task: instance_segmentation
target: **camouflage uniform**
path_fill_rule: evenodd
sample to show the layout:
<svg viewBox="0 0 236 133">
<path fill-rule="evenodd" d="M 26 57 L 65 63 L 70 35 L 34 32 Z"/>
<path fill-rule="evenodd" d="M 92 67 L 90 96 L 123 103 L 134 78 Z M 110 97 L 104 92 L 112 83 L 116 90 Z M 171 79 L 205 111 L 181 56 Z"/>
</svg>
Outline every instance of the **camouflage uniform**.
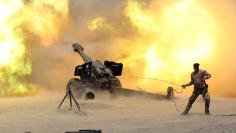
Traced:
<svg viewBox="0 0 236 133">
<path fill-rule="evenodd" d="M 201 95 L 202 95 L 203 98 L 205 102 L 205 113 L 207 114 L 211 113 L 209 111 L 210 100 L 210 96 L 208 92 L 208 86 L 205 82 L 205 80 L 210 78 L 211 76 L 207 71 L 203 70 L 199 70 L 198 72 L 192 72 L 191 77 L 191 81 L 187 84 L 184 86 L 189 86 L 194 85 L 194 90 L 192 94 L 189 99 L 189 101 L 184 112 L 185 113 L 187 114 L 190 109 L 191 109 L 192 105 L 195 101 L 198 96 Z"/>
</svg>

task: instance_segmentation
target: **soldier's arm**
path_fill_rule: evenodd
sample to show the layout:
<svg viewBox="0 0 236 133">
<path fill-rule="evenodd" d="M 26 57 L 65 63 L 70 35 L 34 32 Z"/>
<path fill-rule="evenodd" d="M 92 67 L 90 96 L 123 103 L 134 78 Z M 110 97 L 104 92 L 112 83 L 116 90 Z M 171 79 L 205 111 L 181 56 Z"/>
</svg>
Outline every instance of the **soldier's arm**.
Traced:
<svg viewBox="0 0 236 133">
<path fill-rule="evenodd" d="M 186 84 L 186 86 L 190 86 L 194 84 L 193 79 L 191 74 L 191 81 L 190 82 Z"/>
<path fill-rule="evenodd" d="M 192 76 L 192 73 L 191 75 L 191 81 L 188 83 L 184 85 L 182 85 L 183 88 L 187 88 L 185 87 L 190 86 L 194 84 Z"/>
<path fill-rule="evenodd" d="M 210 74 L 206 71 L 204 71 L 204 78 L 207 79 L 211 78 L 211 74 Z"/>
</svg>

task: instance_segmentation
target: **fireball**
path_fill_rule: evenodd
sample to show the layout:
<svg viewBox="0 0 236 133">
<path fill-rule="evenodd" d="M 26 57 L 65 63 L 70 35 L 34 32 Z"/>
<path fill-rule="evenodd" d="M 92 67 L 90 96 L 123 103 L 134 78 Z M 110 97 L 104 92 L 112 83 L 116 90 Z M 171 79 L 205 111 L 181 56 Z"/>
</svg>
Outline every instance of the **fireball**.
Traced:
<svg viewBox="0 0 236 133">
<path fill-rule="evenodd" d="M 139 74 L 139 76 L 151 78 L 157 78 L 179 83 L 185 79 L 189 79 L 189 75 L 192 70 L 191 65 L 195 62 L 203 62 L 210 60 L 209 56 L 214 52 L 214 45 L 216 41 L 218 29 L 214 19 L 208 11 L 196 0 L 183 0 L 159 3 L 159 1 L 153 0 L 149 3 L 138 0 L 127 0 L 126 5 L 124 10 L 124 14 L 127 18 L 131 26 L 137 31 L 135 39 L 130 43 L 125 45 L 133 49 L 128 58 L 122 58 L 121 61 L 128 62 L 125 60 L 135 60 L 141 62 L 146 61 L 141 65 L 145 65 L 143 69 L 135 72 Z M 148 88 L 151 91 L 155 91 L 152 86 L 158 86 L 158 90 L 165 90 L 168 84 L 158 83 L 154 83 L 153 81 L 139 80 L 139 84 Z M 128 66 L 129 70 L 134 70 L 139 66 Z M 136 59 L 138 55 L 140 59 Z M 140 52 L 142 48 L 142 52 Z"/>
<path fill-rule="evenodd" d="M 68 10 L 67 0 L 60 0 L 55 5 L 55 1 L 49 0 L 43 0 L 39 1 L 33 0 L 29 1 L 19 0 L 0 0 L 0 6 L 1 10 L 0 19 L 0 96 L 22 96 L 26 95 L 35 94 L 36 91 L 36 87 L 26 81 L 27 77 L 31 75 L 32 69 L 32 65 L 30 61 L 27 56 L 28 54 L 26 46 L 31 44 L 28 42 L 26 42 L 27 35 L 22 31 L 28 31 L 32 34 L 34 34 L 40 38 L 42 44 L 49 45 L 56 40 L 59 35 L 60 28 L 66 23 L 66 18 Z M 60 18 L 64 21 L 59 21 Z"/>
</svg>

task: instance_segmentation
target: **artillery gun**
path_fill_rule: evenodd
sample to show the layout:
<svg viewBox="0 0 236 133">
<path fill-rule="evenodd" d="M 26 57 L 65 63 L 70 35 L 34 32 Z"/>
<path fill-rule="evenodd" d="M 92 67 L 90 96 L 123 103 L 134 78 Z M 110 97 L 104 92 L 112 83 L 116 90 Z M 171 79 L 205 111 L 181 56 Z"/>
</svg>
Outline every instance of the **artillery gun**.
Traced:
<svg viewBox="0 0 236 133">
<path fill-rule="evenodd" d="M 111 93 L 113 93 L 114 92 L 116 88 L 121 88 L 121 83 L 117 77 L 115 76 L 121 76 L 123 68 L 123 64 L 122 63 L 118 63 L 111 61 L 104 61 L 104 63 L 98 60 L 92 60 L 86 53 L 85 55 L 84 49 L 79 43 L 75 43 L 71 45 L 76 53 L 77 52 L 82 58 L 85 64 L 79 65 L 75 67 L 74 76 L 78 77 L 80 78 L 73 78 L 68 81 L 67 86 L 67 91 L 70 87 L 71 88 L 73 93 L 77 96 L 81 98 L 88 99 L 94 99 L 95 97 L 95 93 L 99 90 L 106 90 Z"/>
</svg>

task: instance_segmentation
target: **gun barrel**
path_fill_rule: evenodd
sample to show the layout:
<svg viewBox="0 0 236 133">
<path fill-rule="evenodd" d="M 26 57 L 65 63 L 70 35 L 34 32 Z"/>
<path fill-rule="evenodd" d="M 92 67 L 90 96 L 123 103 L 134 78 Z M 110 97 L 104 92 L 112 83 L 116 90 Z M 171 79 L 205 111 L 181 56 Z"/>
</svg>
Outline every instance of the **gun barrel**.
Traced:
<svg viewBox="0 0 236 133">
<path fill-rule="evenodd" d="M 83 50 L 85 49 L 78 43 L 74 43 L 75 44 L 72 44 L 73 49 L 74 47 L 74 51 L 78 53 L 79 55 L 80 53 L 80 55 L 84 61 L 85 63 L 92 62 L 92 59 L 86 54 L 85 54 Z"/>
</svg>

